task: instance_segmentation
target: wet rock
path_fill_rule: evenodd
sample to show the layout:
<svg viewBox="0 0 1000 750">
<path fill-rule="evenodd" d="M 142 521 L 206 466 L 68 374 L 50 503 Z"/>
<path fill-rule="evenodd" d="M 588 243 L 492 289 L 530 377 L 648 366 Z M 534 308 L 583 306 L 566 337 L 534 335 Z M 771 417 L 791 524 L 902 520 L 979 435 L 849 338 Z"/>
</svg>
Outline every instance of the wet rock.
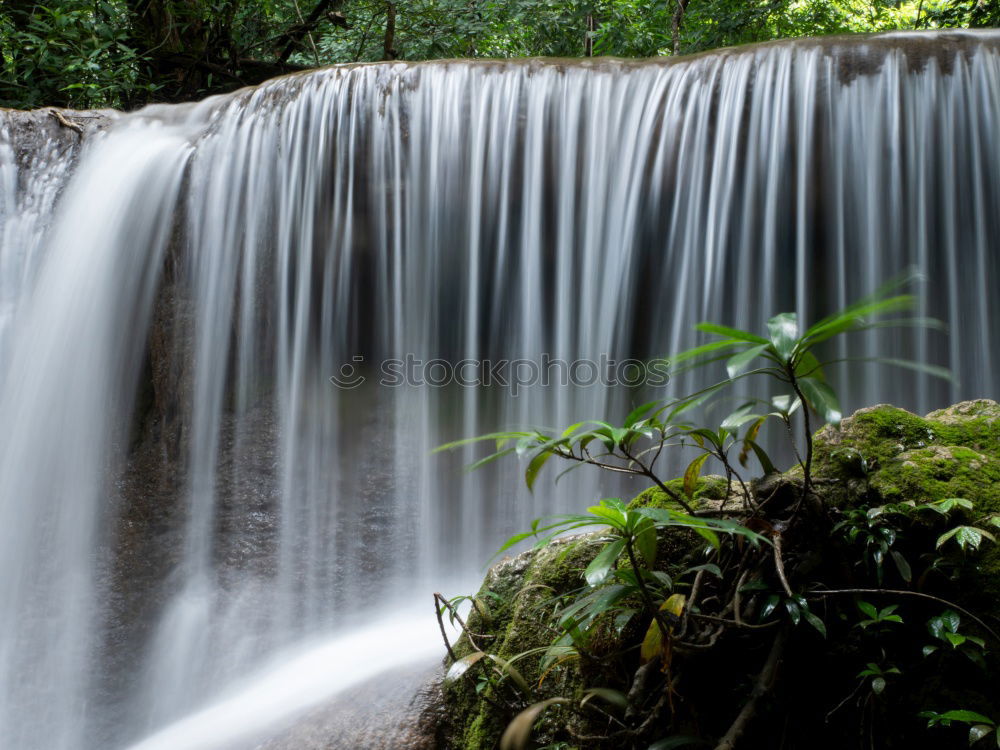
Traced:
<svg viewBox="0 0 1000 750">
<path fill-rule="evenodd" d="M 292 727 L 252 745 L 253 750 L 438 750 L 437 731 L 444 710 L 440 684 L 442 672 L 439 666 L 424 664 L 379 676 L 299 718 Z M 239 750 L 247 750 L 245 745 Z"/>
</svg>

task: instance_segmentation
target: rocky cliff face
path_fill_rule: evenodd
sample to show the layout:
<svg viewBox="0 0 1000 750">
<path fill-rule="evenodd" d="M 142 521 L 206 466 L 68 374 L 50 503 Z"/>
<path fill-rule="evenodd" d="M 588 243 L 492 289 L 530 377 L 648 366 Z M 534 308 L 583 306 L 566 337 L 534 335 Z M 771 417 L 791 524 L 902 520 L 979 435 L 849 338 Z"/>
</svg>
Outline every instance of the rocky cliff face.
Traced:
<svg viewBox="0 0 1000 750">
<path fill-rule="evenodd" d="M 5 133 L 4 137 L 14 151 L 17 164 L 25 180 L 30 179 L 30 172 L 55 160 L 74 162 L 84 141 L 107 127 L 121 113 L 111 110 L 67 110 L 53 107 L 27 111 L 0 109 L 0 127 Z"/>
</svg>

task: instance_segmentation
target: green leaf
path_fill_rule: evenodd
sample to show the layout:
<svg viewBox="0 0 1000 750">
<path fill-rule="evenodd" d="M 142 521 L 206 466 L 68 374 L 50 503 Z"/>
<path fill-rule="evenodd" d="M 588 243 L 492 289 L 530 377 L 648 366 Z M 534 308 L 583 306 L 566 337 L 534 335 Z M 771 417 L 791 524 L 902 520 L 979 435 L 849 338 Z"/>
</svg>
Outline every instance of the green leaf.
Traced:
<svg viewBox="0 0 1000 750">
<path fill-rule="evenodd" d="M 835 314 L 819 321 L 808 329 L 803 337 L 811 346 L 843 332 L 863 329 L 869 325 L 864 318 L 869 315 L 878 315 L 911 308 L 916 300 L 912 295 L 897 295 L 889 298 L 888 294 L 918 278 L 918 273 L 910 272 L 890 281 L 883 285 L 873 293 L 862 298 Z"/>
<path fill-rule="evenodd" d="M 765 601 L 762 607 L 759 619 L 762 622 L 773 613 L 780 601 L 780 597 L 776 594 L 771 594 Z"/>
<path fill-rule="evenodd" d="M 892 550 L 891 553 L 892 558 L 901 577 L 907 583 L 911 582 L 912 578 L 912 570 L 906 558 L 897 550 Z"/>
<path fill-rule="evenodd" d="M 767 454 L 761 446 L 754 440 L 746 439 L 743 444 L 750 446 L 758 460 L 765 475 L 778 473 L 778 471 Z"/>
<path fill-rule="evenodd" d="M 772 406 L 778 413 L 786 416 L 790 414 L 793 409 L 794 404 L 798 402 L 797 397 L 790 395 L 780 395 L 772 397 L 771 402 Z"/>
<path fill-rule="evenodd" d="M 652 571 L 652 575 L 663 588 L 667 591 L 671 591 L 673 587 L 673 581 L 667 573 L 660 571 Z"/>
<path fill-rule="evenodd" d="M 708 440 L 709 443 L 718 450 L 721 450 L 723 446 L 717 434 L 710 430 L 705 428 L 698 428 L 687 432 L 700 446 L 704 445 L 704 440 Z"/>
<path fill-rule="evenodd" d="M 444 681 L 449 682 L 456 680 L 466 673 L 472 666 L 487 655 L 481 651 L 476 651 L 454 662 L 449 668 L 445 676 Z"/>
<path fill-rule="evenodd" d="M 465 467 L 466 471 L 471 472 L 476 470 L 503 457 L 510 455 L 515 452 L 516 448 L 508 448 L 489 455 L 470 464 Z"/>
<path fill-rule="evenodd" d="M 803 610 L 803 615 L 808 623 L 820 633 L 824 639 L 827 638 L 827 630 L 824 621 L 813 613 L 807 610 Z"/>
<path fill-rule="evenodd" d="M 443 444 L 433 449 L 431 453 L 437 453 L 488 440 L 499 440 L 521 438 L 534 436 L 537 433 L 521 432 L 496 432 L 459 440 Z"/>
<path fill-rule="evenodd" d="M 717 534 L 707 527 L 691 526 L 690 528 L 709 543 L 714 549 L 718 550 L 721 546 L 719 538 Z"/>
<path fill-rule="evenodd" d="M 915 371 L 951 382 L 955 382 L 952 374 L 950 370 L 946 368 L 916 361 L 891 358 L 884 358 L 880 357 L 873 360 L 873 361 Z"/>
<path fill-rule="evenodd" d="M 588 507 L 588 512 L 599 518 L 608 525 L 616 529 L 623 534 L 628 533 L 626 516 L 623 507 L 619 507 L 611 504 L 609 500 L 603 500 L 601 505 Z"/>
<path fill-rule="evenodd" d="M 778 356 L 784 363 L 790 359 L 798 341 L 799 329 L 796 313 L 781 313 L 771 318 L 768 322 L 768 329 L 770 337 L 770 342 Z"/>
<path fill-rule="evenodd" d="M 561 438 L 567 438 L 573 435 L 582 425 L 586 424 L 586 422 L 577 422 L 565 428 L 561 434 Z"/>
<path fill-rule="evenodd" d="M 495 654 L 488 654 L 489 658 L 493 661 L 498 664 L 501 670 L 505 675 L 510 677 L 520 690 L 526 696 L 531 694 L 531 689 L 524 677 L 509 661 Z"/>
<path fill-rule="evenodd" d="M 701 356 L 737 346 L 741 346 L 745 345 L 743 341 L 736 339 L 726 339 L 705 344 L 670 356 L 667 361 L 671 368 L 680 363 L 701 357 Z"/>
<path fill-rule="evenodd" d="M 633 582 L 627 585 L 615 584 L 594 589 L 590 593 L 580 597 L 559 613 L 559 622 L 561 627 L 568 628 L 574 624 L 587 624 L 616 605 L 624 597 L 634 593 L 637 585 Z M 627 571 L 617 571 L 622 574 Z"/>
<path fill-rule="evenodd" d="M 807 350 L 801 353 L 797 358 L 795 369 L 795 373 L 797 377 L 812 377 L 818 380 L 825 382 L 825 378 L 819 361 L 813 353 Z"/>
<path fill-rule="evenodd" d="M 935 638 L 943 640 L 944 636 L 945 628 L 944 620 L 941 616 L 930 618 L 927 622 L 927 627 L 930 634 Z"/>
<path fill-rule="evenodd" d="M 569 699 L 559 697 L 548 699 L 534 704 L 520 712 L 507 726 L 500 740 L 500 750 L 524 750 L 528 745 L 534 725 L 542 712 L 552 705 L 569 703 Z"/>
<path fill-rule="evenodd" d="M 813 378 L 802 378 L 797 381 L 800 388 L 809 404 L 824 421 L 834 425 L 839 424 L 842 418 L 842 411 L 836 395 L 830 386 L 823 382 Z"/>
<path fill-rule="evenodd" d="M 730 379 L 732 379 L 745 370 L 750 362 L 765 352 L 771 345 L 766 343 L 749 348 L 730 357 L 726 364 L 727 373 Z"/>
<path fill-rule="evenodd" d="M 790 617 L 794 625 L 798 625 L 801 619 L 801 610 L 797 603 L 791 600 L 786 600 L 784 603 Z"/>
<path fill-rule="evenodd" d="M 529 491 L 533 491 L 533 486 L 541 469 L 544 465 L 553 455 L 550 451 L 546 450 L 541 452 L 531 459 L 525 472 L 525 480 Z"/>
<path fill-rule="evenodd" d="M 709 457 L 709 453 L 704 453 L 693 460 L 686 469 L 683 479 L 683 487 L 685 495 L 692 499 L 697 488 L 697 483 L 702 466 Z"/>
<path fill-rule="evenodd" d="M 657 547 L 657 541 L 656 526 L 652 519 L 644 517 L 637 523 L 634 535 L 635 546 L 644 560 L 646 566 L 650 568 L 656 563 Z"/>
<path fill-rule="evenodd" d="M 744 437 L 741 450 L 738 456 L 738 460 L 741 466 L 746 467 L 749 454 L 752 447 L 752 443 L 756 440 L 760 430 L 768 416 L 761 416 L 749 427 Z"/>
<path fill-rule="evenodd" d="M 766 339 L 750 332 L 717 324 L 708 322 L 702 322 L 695 325 L 695 329 L 703 332 L 727 337 L 751 343 L 767 345 L 771 343 Z"/>
<path fill-rule="evenodd" d="M 939 720 L 952 721 L 957 721 L 965 723 L 980 723 L 984 724 L 995 725 L 993 720 L 979 713 L 969 710 L 952 710 L 936 715 Z"/>
<path fill-rule="evenodd" d="M 726 417 L 722 422 L 721 427 L 729 432 L 734 433 L 743 425 L 749 422 L 763 418 L 760 414 L 752 413 L 756 402 L 748 402 Z"/>
<path fill-rule="evenodd" d="M 970 526 L 958 526 L 940 536 L 937 541 L 935 547 L 939 548 L 950 539 L 954 537 L 959 546 L 963 551 L 970 547 L 974 550 L 978 550 L 983 539 L 986 538 L 996 543 L 996 537 L 990 533 L 976 527 Z"/>
<path fill-rule="evenodd" d="M 960 626 L 961 620 L 959 614 L 953 610 L 949 609 L 942 613 L 941 618 L 947 630 L 952 633 L 957 633 Z"/>
<path fill-rule="evenodd" d="M 960 646 L 965 643 L 966 639 L 963 635 L 956 633 L 950 632 L 946 632 L 944 635 L 946 640 L 954 647 L 956 648 Z"/>
<path fill-rule="evenodd" d="M 878 616 L 877 608 L 869 602 L 863 601 L 858 601 L 857 606 L 864 614 L 875 620 Z"/>
<path fill-rule="evenodd" d="M 606 581 L 612 568 L 625 547 L 626 539 L 620 538 L 605 545 L 601 551 L 587 567 L 584 574 L 587 584 L 591 586 L 598 586 Z"/>
<path fill-rule="evenodd" d="M 659 401 L 652 401 L 635 408 L 626 418 L 624 424 L 625 427 L 630 427 L 638 421 L 652 409 L 652 408 L 660 403 Z"/>
<path fill-rule="evenodd" d="M 920 507 L 937 507 L 942 512 L 946 514 L 957 508 L 962 508 L 968 510 L 972 510 L 974 506 L 973 502 L 965 498 L 952 497 L 954 498 L 946 498 L 929 505 Z"/>
</svg>

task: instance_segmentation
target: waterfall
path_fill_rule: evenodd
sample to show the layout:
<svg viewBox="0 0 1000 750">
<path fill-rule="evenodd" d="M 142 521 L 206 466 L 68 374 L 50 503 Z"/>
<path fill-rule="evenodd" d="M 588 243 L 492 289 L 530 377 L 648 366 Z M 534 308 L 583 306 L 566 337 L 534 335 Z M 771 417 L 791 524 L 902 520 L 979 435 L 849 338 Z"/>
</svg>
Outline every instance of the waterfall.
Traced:
<svg viewBox="0 0 1000 750">
<path fill-rule="evenodd" d="M 529 425 L 561 427 L 584 418 L 618 419 L 641 398 L 675 396 L 695 386 L 692 374 L 656 387 L 629 379 L 635 362 L 690 346 L 699 319 L 759 329 L 773 313 L 792 309 L 809 319 L 832 311 L 913 265 L 926 277 L 918 313 L 945 319 L 951 333 L 921 330 L 865 335 L 850 345 L 851 354 L 907 356 L 952 367 L 954 385 L 867 365 L 833 367 L 847 409 L 885 400 L 923 412 L 963 397 L 996 397 L 1000 380 L 989 366 L 1000 353 L 1000 251 L 1000 34 L 963 32 L 801 40 L 668 60 L 393 63 L 336 67 L 281 79 L 195 105 L 153 107 L 122 117 L 84 142 L 78 164 L 47 156 L 43 166 L 17 162 L 13 131 L 0 120 L 0 596 L 0 747 L 22 750 L 92 750 L 124 747 L 204 709 L 283 652 L 340 632 L 358 634 L 369 617 L 416 603 L 430 611 L 432 590 L 469 591 L 498 543 L 539 515 L 579 508 L 605 491 L 638 492 L 577 471 L 555 485 L 550 467 L 528 495 L 514 460 L 468 475 L 460 467 L 482 451 L 431 456 L 433 446 L 458 437 Z M 407 643 L 385 644 L 404 661 Z"/>
</svg>

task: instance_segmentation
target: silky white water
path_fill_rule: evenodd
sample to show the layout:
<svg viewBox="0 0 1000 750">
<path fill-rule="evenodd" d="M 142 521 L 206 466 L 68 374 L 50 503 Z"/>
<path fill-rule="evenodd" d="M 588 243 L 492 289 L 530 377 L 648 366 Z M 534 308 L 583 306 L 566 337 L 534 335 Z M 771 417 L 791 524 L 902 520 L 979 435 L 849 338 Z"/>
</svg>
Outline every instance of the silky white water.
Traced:
<svg viewBox="0 0 1000 750">
<path fill-rule="evenodd" d="M 22 750 L 92 750 L 125 747 L 207 747 L 233 741 L 251 716 L 274 722 L 384 665 L 400 664 L 438 647 L 428 620 L 392 638 L 391 659 L 367 642 L 367 613 L 413 604 L 431 614 L 431 592 L 461 593 L 474 586 L 497 544 L 543 513 L 578 508 L 602 493 L 600 478 L 576 471 L 553 488 L 554 471 L 540 478 L 534 498 L 521 488 L 516 462 L 468 475 L 460 467 L 479 453 L 430 456 L 431 447 L 459 437 L 524 425 L 560 427 L 585 418 L 621 419 L 631 403 L 694 388 L 694 374 L 657 389 L 607 384 L 517 384 L 541 370 L 558 382 L 570 363 L 649 358 L 695 343 L 691 325 L 702 318 L 757 329 L 776 311 L 824 315 L 915 264 L 925 275 L 920 313 L 948 321 L 950 334 L 921 330 L 857 339 L 852 354 L 908 356 L 952 367 L 955 385 L 865 365 L 834 368 L 847 409 L 885 400 L 923 412 L 963 397 L 996 397 L 1000 266 L 1000 34 L 955 33 L 776 44 L 672 61 L 383 64 L 326 69 L 191 106 L 156 108 L 122 118 L 88 141 L 71 178 L 59 178 L 37 221 L 23 207 L 35 190 L 0 136 L 0 306 L 0 346 L 4 346 L 0 425 L 0 747 Z M 488 387 L 435 386 L 460 362 L 483 362 L 459 374 L 497 373 Z M 261 676 L 275 655 L 328 638 L 328 649 Z M 317 654 L 346 651 L 362 665 L 331 677 Z M 301 694 L 263 714 L 258 708 L 299 679 Z"/>
<path fill-rule="evenodd" d="M 344 632 L 324 643 L 308 645 L 272 658 L 273 664 L 251 675 L 229 694 L 134 745 L 130 750 L 213 750 L 251 745 L 255 739 L 282 726 L 312 706 L 409 661 L 425 660 L 429 662 L 439 655 L 440 632 L 433 616 L 413 611 L 400 610 L 386 617 L 378 617 L 361 627 Z M 404 643 L 408 646 L 404 657 L 393 647 Z"/>
</svg>

